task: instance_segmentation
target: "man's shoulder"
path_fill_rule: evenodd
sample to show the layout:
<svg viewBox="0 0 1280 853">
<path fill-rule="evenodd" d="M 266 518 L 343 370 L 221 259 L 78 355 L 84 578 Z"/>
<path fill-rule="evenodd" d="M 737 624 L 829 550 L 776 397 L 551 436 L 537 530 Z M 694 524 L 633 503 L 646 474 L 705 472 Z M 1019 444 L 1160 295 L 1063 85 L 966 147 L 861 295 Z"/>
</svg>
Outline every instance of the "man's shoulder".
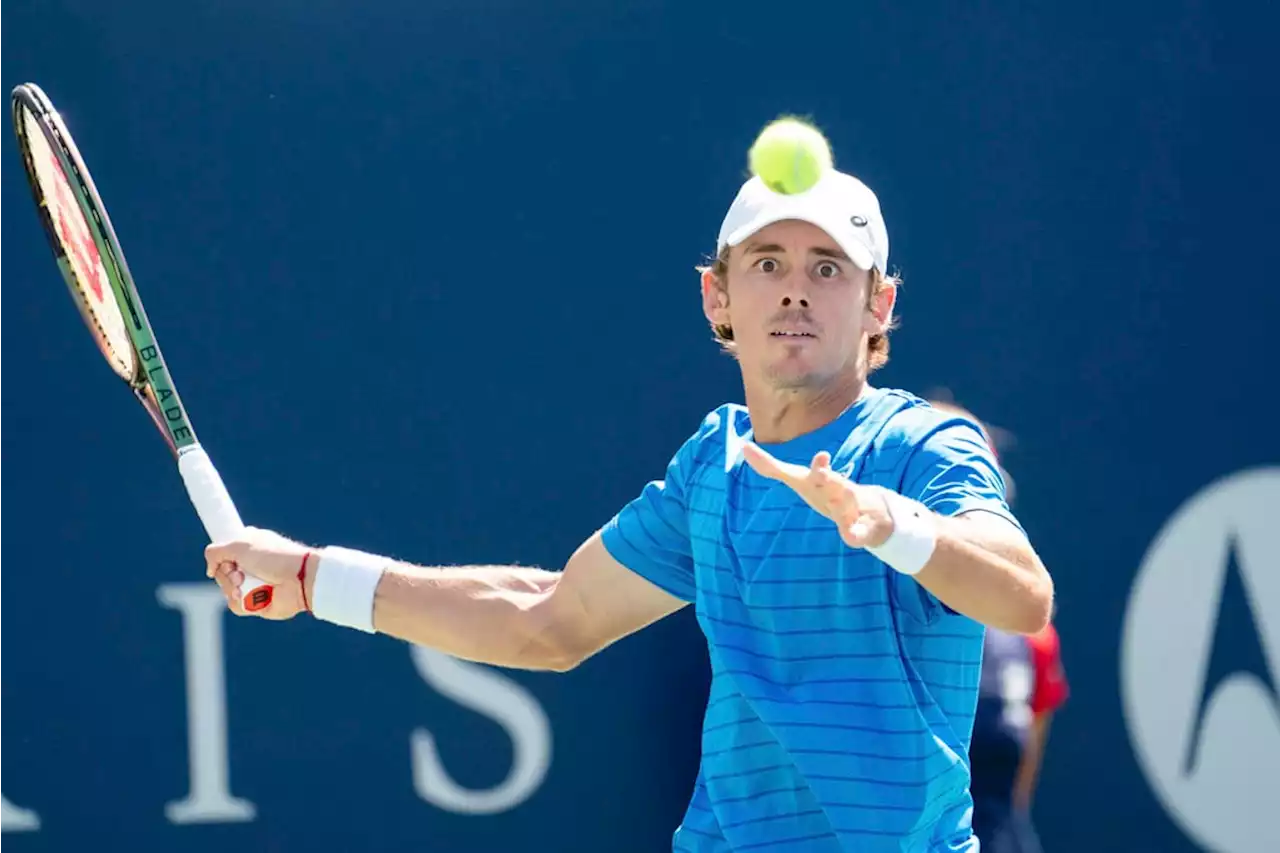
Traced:
<svg viewBox="0 0 1280 853">
<path fill-rule="evenodd" d="M 741 404 L 733 403 L 722 403 L 705 415 L 702 420 L 698 431 L 694 437 L 707 437 L 713 435 L 723 435 L 726 430 L 731 430 L 740 422 L 747 418 L 747 408 Z"/>
<path fill-rule="evenodd" d="M 746 407 L 738 404 L 724 403 L 707 413 L 696 428 L 686 439 L 676 453 L 676 460 L 687 478 L 700 469 L 704 469 L 713 461 L 722 463 L 735 445 L 741 442 L 748 423 Z"/>
<path fill-rule="evenodd" d="M 982 438 L 983 433 L 976 423 L 951 411 L 935 408 L 928 401 L 902 389 L 889 388 L 877 390 L 879 397 L 878 406 L 891 408 L 893 412 L 878 435 L 880 448 L 907 451 L 922 445 L 932 437 L 943 431 L 955 430 L 962 434 Z"/>
<path fill-rule="evenodd" d="M 722 446 L 743 434 L 749 421 L 746 407 L 736 403 L 724 403 L 707 413 L 702 419 L 696 430 L 689 436 L 685 443 L 686 447 L 696 447 L 708 445 Z"/>
</svg>

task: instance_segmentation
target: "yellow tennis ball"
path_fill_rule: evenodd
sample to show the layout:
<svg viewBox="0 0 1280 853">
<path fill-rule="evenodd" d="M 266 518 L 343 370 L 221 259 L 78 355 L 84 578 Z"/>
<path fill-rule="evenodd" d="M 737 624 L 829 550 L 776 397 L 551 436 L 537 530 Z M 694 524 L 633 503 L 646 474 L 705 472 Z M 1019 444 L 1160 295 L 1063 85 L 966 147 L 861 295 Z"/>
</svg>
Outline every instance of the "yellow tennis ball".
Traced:
<svg viewBox="0 0 1280 853">
<path fill-rule="evenodd" d="M 772 191 L 783 194 L 794 194 L 806 192 L 819 180 L 823 173 L 833 167 L 832 153 L 828 141 L 818 129 L 802 120 L 788 117 L 773 121 L 763 129 L 749 151 L 749 166 L 752 173 L 760 178 Z"/>
</svg>

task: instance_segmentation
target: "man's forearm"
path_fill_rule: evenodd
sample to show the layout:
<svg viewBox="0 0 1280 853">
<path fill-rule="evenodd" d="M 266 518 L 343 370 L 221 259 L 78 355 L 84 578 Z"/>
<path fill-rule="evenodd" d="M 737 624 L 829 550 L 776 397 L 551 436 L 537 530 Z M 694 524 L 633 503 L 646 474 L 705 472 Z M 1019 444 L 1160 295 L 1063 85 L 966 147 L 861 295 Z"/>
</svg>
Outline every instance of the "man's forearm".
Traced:
<svg viewBox="0 0 1280 853">
<path fill-rule="evenodd" d="M 937 544 L 928 562 L 914 578 L 947 606 L 991 627 L 1027 634 L 1040 630 L 1050 620 L 1053 598 L 1053 586 L 1049 574 L 1025 540 L 1005 521 L 989 514 L 981 520 L 974 515 L 949 518 L 937 517 Z"/>
<path fill-rule="evenodd" d="M 512 668 L 559 671 L 577 663 L 558 634 L 556 621 L 550 615 L 552 595 L 561 574 L 540 569 L 508 566 L 442 567 L 427 568 L 398 563 L 384 571 L 374 596 L 373 623 L 378 632 L 465 659 Z M 315 573 L 307 577 L 308 586 L 314 588 Z"/>
</svg>

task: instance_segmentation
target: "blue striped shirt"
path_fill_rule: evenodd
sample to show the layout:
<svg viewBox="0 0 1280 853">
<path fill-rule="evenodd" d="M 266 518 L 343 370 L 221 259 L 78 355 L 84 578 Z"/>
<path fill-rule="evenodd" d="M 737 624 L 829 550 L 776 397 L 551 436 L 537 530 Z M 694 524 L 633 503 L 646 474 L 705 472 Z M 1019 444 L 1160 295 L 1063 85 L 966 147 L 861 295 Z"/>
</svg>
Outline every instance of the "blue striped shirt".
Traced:
<svg viewBox="0 0 1280 853">
<path fill-rule="evenodd" d="M 703 727 L 701 764 L 688 810 L 672 841 L 676 851 L 974 851 L 967 753 L 976 705 L 983 641 L 983 626 L 948 609 L 913 579 L 895 572 L 870 554 L 844 545 L 831 522 L 814 512 L 788 487 L 757 475 L 742 459 L 740 447 L 752 434 L 746 409 L 727 404 L 713 411 L 669 463 L 664 480 L 650 483 L 604 527 L 604 543 L 616 560 L 668 592 L 693 604 L 709 649 L 712 679 Z M 874 389 L 826 426 L 788 442 L 762 446 L 783 461 L 807 464 L 820 449 L 832 453 L 832 468 L 858 482 L 885 486 L 922 502 L 941 516 L 983 509 L 1013 520 L 995 460 L 978 428 L 902 391 Z"/>
</svg>

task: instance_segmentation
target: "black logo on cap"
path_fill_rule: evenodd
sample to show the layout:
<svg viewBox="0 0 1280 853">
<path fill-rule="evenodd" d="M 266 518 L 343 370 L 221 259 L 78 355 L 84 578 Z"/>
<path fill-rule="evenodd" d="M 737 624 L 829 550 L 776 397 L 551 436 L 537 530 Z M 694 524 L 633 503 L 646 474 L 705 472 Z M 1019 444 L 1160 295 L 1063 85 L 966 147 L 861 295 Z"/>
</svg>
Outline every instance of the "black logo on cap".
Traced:
<svg viewBox="0 0 1280 853">
<path fill-rule="evenodd" d="M 859 215 L 853 215 L 850 220 L 853 225 L 857 227 L 864 227 L 868 224 L 867 219 Z"/>
</svg>

